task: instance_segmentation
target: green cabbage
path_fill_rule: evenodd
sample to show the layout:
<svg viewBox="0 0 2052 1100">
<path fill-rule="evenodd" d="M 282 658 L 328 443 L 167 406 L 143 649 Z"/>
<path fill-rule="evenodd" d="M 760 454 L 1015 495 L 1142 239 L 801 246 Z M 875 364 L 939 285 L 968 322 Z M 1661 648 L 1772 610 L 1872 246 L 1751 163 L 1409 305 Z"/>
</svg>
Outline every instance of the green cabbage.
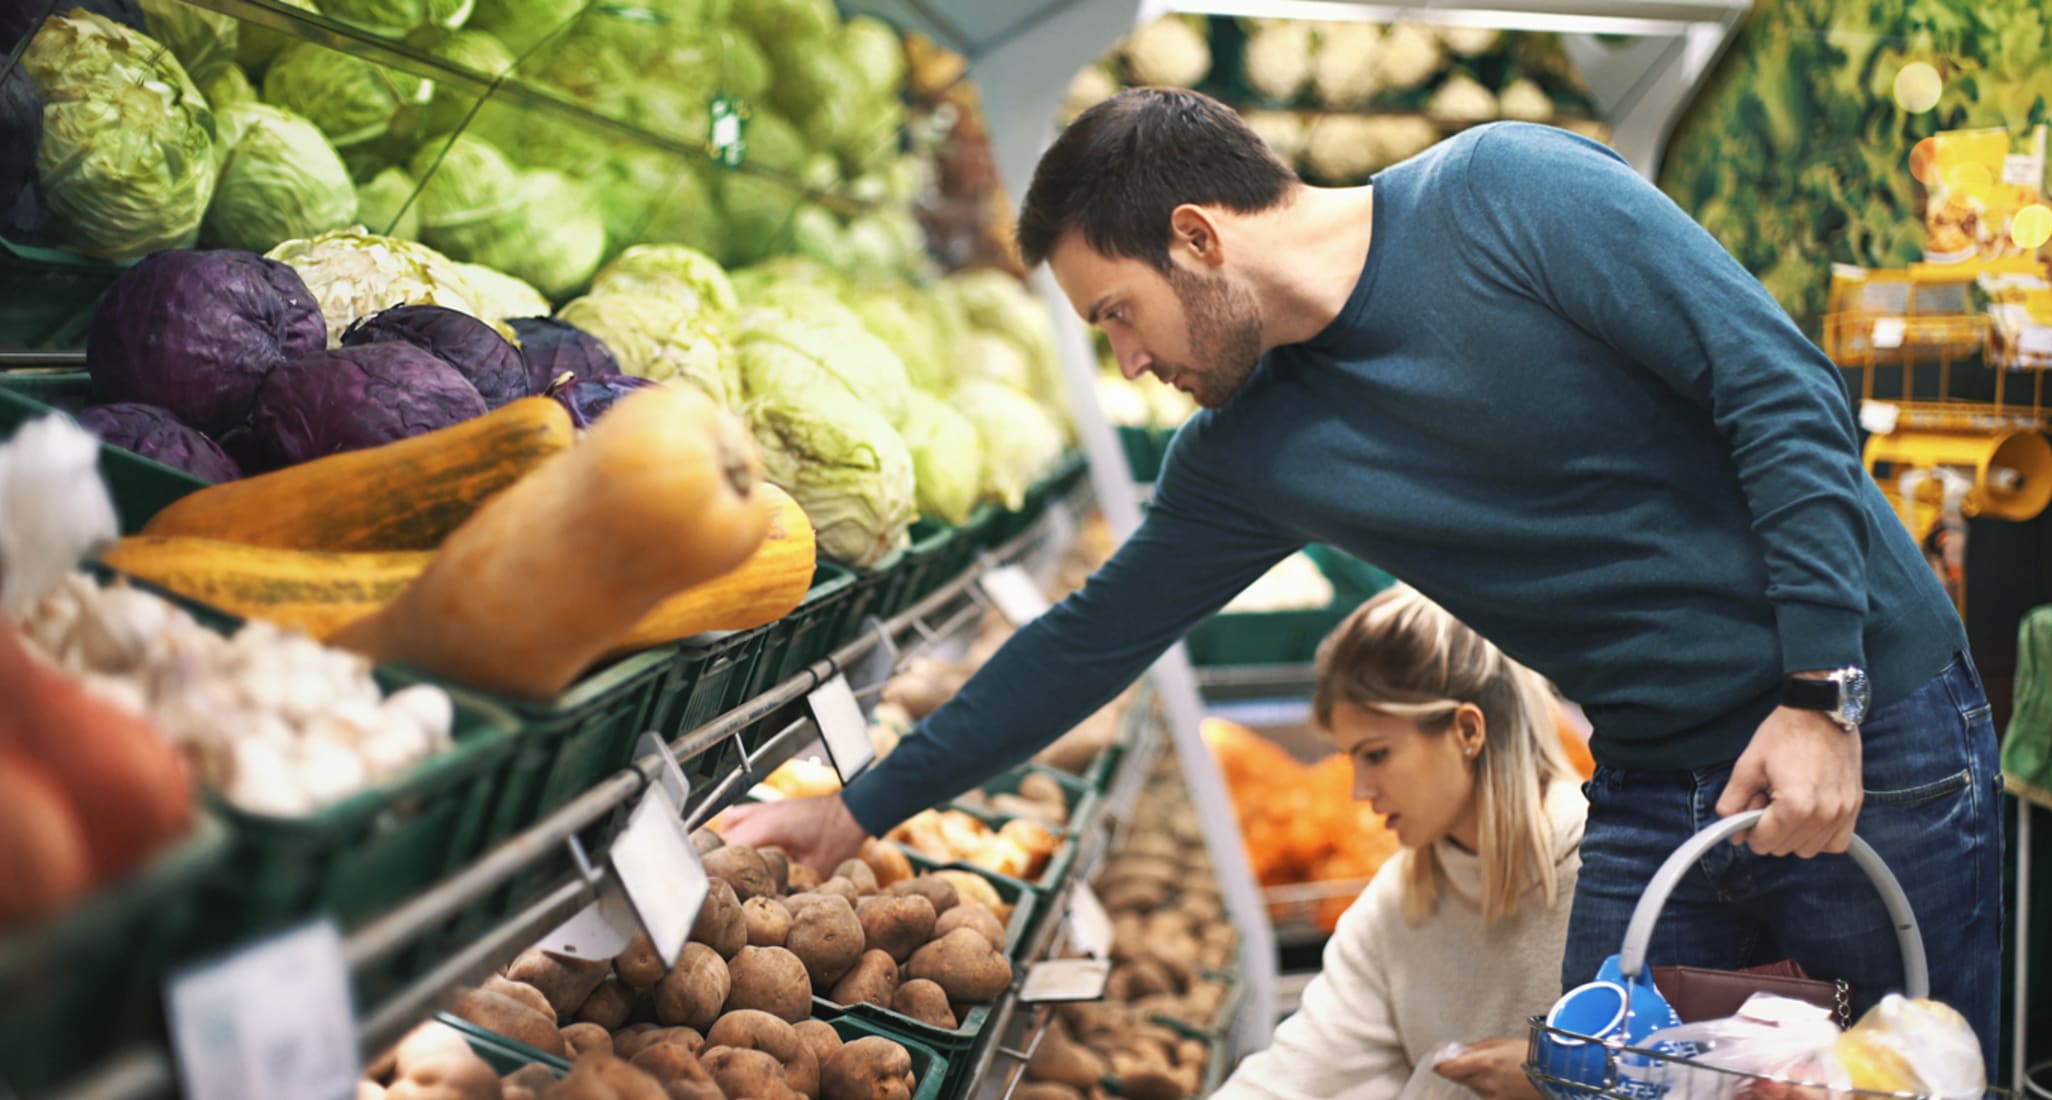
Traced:
<svg viewBox="0 0 2052 1100">
<path fill-rule="evenodd" d="M 239 26 L 236 54 L 236 60 L 252 78 L 260 77 L 278 52 L 294 40 L 288 35 L 259 25 L 244 23 Z M 314 13 L 318 10 L 313 0 L 274 0 L 276 4 Z"/>
<path fill-rule="evenodd" d="M 190 77 L 203 87 L 225 69 L 234 65 L 237 52 L 239 23 L 234 17 L 217 13 L 182 0 L 140 0 L 149 36 L 169 48 Z"/>
<path fill-rule="evenodd" d="M 888 24 L 872 16 L 860 15 L 848 19 L 842 30 L 841 48 L 860 78 L 869 98 L 879 98 L 895 95 L 905 76 L 904 50 L 897 32 Z"/>
<path fill-rule="evenodd" d="M 747 396 L 744 411 L 761 448 L 767 479 L 792 495 L 811 519 L 820 553 L 832 560 L 857 567 L 871 567 L 908 544 L 908 531 L 917 511 L 914 465 L 904 440 L 884 418 L 809 358 L 784 344 L 756 343 L 740 349 L 741 373 Z"/>
<path fill-rule="evenodd" d="M 624 372 L 656 381 L 690 383 L 729 409 L 738 407 L 741 394 L 733 349 L 684 304 L 661 298 L 619 293 L 583 296 L 563 306 L 556 318 L 596 337 L 612 352 Z"/>
<path fill-rule="evenodd" d="M 855 302 L 854 309 L 866 329 L 897 352 L 914 387 L 935 394 L 945 393 L 955 382 L 952 358 L 943 342 L 938 325 L 930 311 L 920 308 L 914 291 L 892 290 L 871 295 Z"/>
<path fill-rule="evenodd" d="M 362 28 L 387 38 L 402 39 L 414 34 L 443 32 L 461 27 L 471 15 L 474 0 L 322 0 L 323 12 L 338 21 Z"/>
<path fill-rule="evenodd" d="M 241 68 L 234 65 L 227 65 L 218 69 L 207 79 L 198 85 L 211 108 L 218 113 L 229 107 L 258 101 L 258 94 Z"/>
<path fill-rule="evenodd" d="M 903 423 L 911 387 L 905 367 L 890 347 L 868 332 L 851 312 L 836 304 L 834 311 L 819 309 L 796 310 L 771 308 L 754 308 L 741 317 L 741 345 L 770 344 L 784 347 L 807 358 L 844 383 L 852 393 L 879 412 L 894 426 Z"/>
<path fill-rule="evenodd" d="M 470 24 L 493 34 L 515 53 L 524 53 L 576 17 L 586 5 L 584 0 L 477 0 Z"/>
<path fill-rule="evenodd" d="M 793 213 L 787 232 L 790 252 L 845 271 L 849 255 L 847 235 L 837 217 L 818 203 L 806 202 Z"/>
<path fill-rule="evenodd" d="M 969 353 L 963 360 L 960 373 L 964 379 L 993 382 L 1022 393 L 1033 393 L 1033 373 L 1028 358 L 1011 341 L 996 333 L 978 330 L 969 335 Z"/>
<path fill-rule="evenodd" d="M 518 318 L 548 317 L 551 309 L 550 303 L 531 285 L 516 277 L 480 264 L 458 263 L 457 267 L 466 282 L 474 290 L 474 299 L 487 320 L 502 321 Z"/>
<path fill-rule="evenodd" d="M 720 178 L 720 199 L 727 226 L 727 249 L 722 258 L 730 268 L 744 266 L 783 251 L 782 244 L 789 241 L 791 221 L 805 199 L 802 193 L 782 180 L 735 172 Z"/>
<path fill-rule="evenodd" d="M 279 51 L 266 71 L 263 87 L 264 101 L 291 110 L 316 123 L 338 149 L 345 150 L 379 141 L 389 135 L 402 137 L 416 128 L 416 115 L 432 96 L 432 86 L 429 81 L 309 42 L 296 42 Z"/>
<path fill-rule="evenodd" d="M 694 314 L 718 318 L 731 317 L 740 309 L 735 290 L 723 269 L 710 256 L 679 244 L 631 247 L 605 265 L 593 279 L 591 294 L 626 293 L 664 298 L 688 304 Z"/>
<path fill-rule="evenodd" d="M 719 48 L 716 61 L 717 85 L 720 90 L 744 100 L 754 100 L 763 97 L 770 88 L 773 76 L 768 55 L 748 36 L 728 28 L 721 28 L 717 33 Z"/>
<path fill-rule="evenodd" d="M 1001 271 L 986 269 L 951 275 L 945 283 L 960 303 L 974 327 L 1003 335 L 1026 355 L 1037 381 L 1047 381 L 1048 373 L 1057 369 L 1051 324 L 1045 308 L 1020 281 Z"/>
<path fill-rule="evenodd" d="M 744 131 L 748 159 L 773 172 L 794 175 L 801 170 L 809 154 L 804 137 L 794 125 L 781 116 L 761 107 L 756 107 L 750 112 Z"/>
<path fill-rule="evenodd" d="M 587 283 L 604 256 L 606 237 L 595 194 L 589 186 L 548 169 L 523 172 L 516 184 L 513 205 L 504 215 L 490 220 L 483 235 L 470 235 L 466 254 L 450 253 L 460 259 L 485 264 L 530 282 L 543 293 L 557 299 L 565 298 Z"/>
<path fill-rule="evenodd" d="M 758 42 L 767 46 L 782 42 L 804 42 L 819 49 L 821 40 L 841 23 L 831 0 L 745 0 L 734 7 L 733 22 Z"/>
<path fill-rule="evenodd" d="M 957 526 L 966 523 L 983 489 L 984 466 L 983 445 L 975 425 L 945 401 L 919 390 L 912 391 L 902 432 L 915 468 L 917 507 L 922 516 Z"/>
<path fill-rule="evenodd" d="M 157 42 L 121 24 L 79 9 L 73 15 L 49 17 L 31 41 L 20 61 L 42 95 L 44 136 L 35 157 L 58 239 L 89 255 L 112 260 L 192 244 L 213 193 L 218 165 L 213 113 L 176 59 Z"/>
<path fill-rule="evenodd" d="M 410 173 L 423 182 L 414 204 L 419 208 L 423 238 L 429 244 L 459 259 L 470 259 L 501 231 L 501 225 L 513 212 L 517 201 L 520 175 L 497 148 L 482 139 L 465 134 L 449 142 L 431 141 L 414 156 Z"/>
<path fill-rule="evenodd" d="M 420 237 L 420 216 L 418 202 L 411 202 L 417 184 L 404 169 L 394 167 L 385 169 L 357 188 L 358 206 L 358 221 L 373 233 L 412 240 Z"/>
<path fill-rule="evenodd" d="M 686 160 L 651 149 L 627 148 L 604 158 L 602 172 L 593 178 L 610 247 L 616 251 L 637 244 L 682 244 L 714 257 L 724 251 L 725 227 L 710 186 L 699 168 Z"/>
<path fill-rule="evenodd" d="M 905 210 L 886 210 L 862 214 L 850 220 L 844 239 L 845 252 L 844 269 L 863 277 L 900 278 L 918 273 L 929 266 L 924 233 L 912 214 Z"/>
<path fill-rule="evenodd" d="M 343 163 L 317 127 L 309 121 L 280 108 L 254 103 L 229 107 L 218 116 L 222 147 L 228 151 L 202 229 L 202 240 L 210 246 L 262 251 L 288 239 L 304 237 L 352 224 L 358 215 L 358 195 Z"/>
<path fill-rule="evenodd" d="M 738 295 L 744 303 L 768 305 L 786 300 L 786 293 L 793 284 L 825 290 L 830 297 L 837 298 L 845 287 L 844 281 L 837 273 L 813 259 L 794 255 L 782 255 L 765 260 L 733 273 L 731 277 Z"/>
<path fill-rule="evenodd" d="M 983 494 L 1015 512 L 1023 506 L 1025 490 L 1060 456 L 1064 443 L 1061 427 L 1032 399 L 1015 390 L 993 382 L 971 380 L 957 387 L 948 400 L 951 405 L 974 425 L 983 442 L 984 471 Z"/>
<path fill-rule="evenodd" d="M 496 77 L 514 69 L 515 58 L 505 45 L 487 32 L 465 29 L 451 34 L 429 51 L 437 58 L 484 77 Z M 431 99 L 422 114 L 421 132 L 428 134 L 450 133 L 463 129 L 481 96 L 467 87 L 448 82 L 435 85 Z"/>
<path fill-rule="evenodd" d="M 438 305 L 484 319 L 490 319 L 455 261 L 418 242 L 379 236 L 355 227 L 331 231 L 311 238 L 285 241 L 265 254 L 294 268 L 312 292 L 327 324 L 330 347 L 339 346 L 340 335 L 352 322 L 396 305 L 417 304 Z"/>
</svg>

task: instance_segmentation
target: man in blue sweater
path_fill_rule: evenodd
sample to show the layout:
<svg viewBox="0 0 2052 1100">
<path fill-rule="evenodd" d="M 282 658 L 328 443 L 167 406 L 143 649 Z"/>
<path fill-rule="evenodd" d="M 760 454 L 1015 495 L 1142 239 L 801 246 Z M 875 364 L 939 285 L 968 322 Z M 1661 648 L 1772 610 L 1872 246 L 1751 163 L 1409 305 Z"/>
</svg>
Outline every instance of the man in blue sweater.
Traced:
<svg viewBox="0 0 2052 1100">
<path fill-rule="evenodd" d="M 1557 129 L 1517 124 L 1478 126 L 1349 190 L 1303 185 L 1230 110 L 1194 92 L 1130 91 L 1084 114 L 1044 155 L 1020 216 L 1019 243 L 1028 263 L 1047 262 L 1079 314 L 1105 331 L 1127 376 L 1151 374 L 1194 395 L 1205 408 L 1177 434 L 1145 522 L 1086 587 L 1016 635 L 958 697 L 839 797 L 784 804 L 742 816 L 735 839 L 780 844 L 825 867 L 923 807 L 1022 760 L 1112 697 L 1168 646 L 1283 557 L 1310 541 L 1335 545 L 1412 584 L 1582 704 L 1594 725 L 1595 776 L 1563 983 L 1585 982 L 1619 945 L 1632 907 L 1660 861 L 1716 817 L 1765 808 L 1751 835 L 1703 860 L 1668 903 L 1651 961 L 1729 969 L 1791 956 L 1813 974 L 1850 981 L 1858 1009 L 1905 981 L 1892 925 L 1872 886 L 1844 853 L 1856 825 L 1909 889 L 1928 945 L 1933 992 L 1973 1021 L 1991 1065 L 1996 1052 L 2001 877 L 1994 728 L 1956 613 L 1861 464 L 1841 378 L 1761 286 L 1702 229 L 1608 149 Z"/>
</svg>

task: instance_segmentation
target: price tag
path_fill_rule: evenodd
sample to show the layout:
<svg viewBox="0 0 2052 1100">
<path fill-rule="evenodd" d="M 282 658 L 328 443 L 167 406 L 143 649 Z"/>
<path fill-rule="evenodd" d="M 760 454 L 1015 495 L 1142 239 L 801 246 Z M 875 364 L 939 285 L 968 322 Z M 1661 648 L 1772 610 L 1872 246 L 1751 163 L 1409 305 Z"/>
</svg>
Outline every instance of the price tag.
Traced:
<svg viewBox="0 0 2052 1100">
<path fill-rule="evenodd" d="M 2052 325 L 2032 325 L 2019 330 L 2016 342 L 2017 350 L 2024 355 L 2039 356 L 2052 355 Z"/>
<path fill-rule="evenodd" d="M 1882 317 L 1875 320 L 1872 333 L 1872 344 L 1877 349 L 1896 349 L 1903 345 L 1906 334 L 1906 321 L 1899 317 Z"/>
<path fill-rule="evenodd" d="M 248 1097 L 302 1097 L 308 1100 L 347 1100 L 354 1096 L 359 1069 L 357 1037 L 341 937 L 333 920 L 321 920 L 267 939 L 229 955 L 175 972 L 168 978 L 165 999 L 183 1096 L 198 1100 L 241 1100 Z"/>
<path fill-rule="evenodd" d="M 1019 995 L 1022 1002 L 1032 1004 L 1089 1002 L 1102 1000 L 1106 992 L 1111 965 L 1107 959 L 1058 959 L 1042 961 L 1031 966 Z"/>
<path fill-rule="evenodd" d="M 1010 565 L 989 570 L 980 579 L 979 583 L 984 593 L 1013 627 L 1022 627 L 1048 611 L 1051 606 L 1040 587 L 1021 566 Z"/>
<path fill-rule="evenodd" d="M 1097 959 L 1108 958 L 1113 945 L 1114 935 L 1112 923 L 1108 913 L 1087 882 L 1078 882 L 1071 895 L 1068 912 L 1068 927 L 1069 939 L 1074 947 Z"/>
<path fill-rule="evenodd" d="M 746 147 L 744 110 L 738 99 L 726 93 L 719 93 L 710 103 L 710 122 L 707 141 L 708 149 L 715 162 L 729 169 L 738 167 L 745 159 Z"/>
<path fill-rule="evenodd" d="M 1862 401 L 1859 412 L 1859 420 L 1862 428 L 1871 434 L 1886 435 L 1894 432 L 1900 420 L 1901 408 L 1893 403 L 1874 401 Z"/>
<path fill-rule="evenodd" d="M 2013 154 L 2005 156 L 2003 163 L 2002 182 L 2006 185 L 2035 188 L 2042 186 L 2045 174 L 2045 165 L 2042 157 L 2028 154 Z"/>
<path fill-rule="evenodd" d="M 852 782 L 874 758 L 874 748 L 868 733 L 868 723 L 845 674 L 837 674 L 834 678 L 814 690 L 808 697 L 808 706 L 830 759 L 844 784 Z"/>
<path fill-rule="evenodd" d="M 626 827 L 609 849 L 608 859 L 641 924 L 666 966 L 676 965 L 708 891 L 708 880 L 679 808 L 664 787 L 652 785 L 630 816 Z"/>
</svg>

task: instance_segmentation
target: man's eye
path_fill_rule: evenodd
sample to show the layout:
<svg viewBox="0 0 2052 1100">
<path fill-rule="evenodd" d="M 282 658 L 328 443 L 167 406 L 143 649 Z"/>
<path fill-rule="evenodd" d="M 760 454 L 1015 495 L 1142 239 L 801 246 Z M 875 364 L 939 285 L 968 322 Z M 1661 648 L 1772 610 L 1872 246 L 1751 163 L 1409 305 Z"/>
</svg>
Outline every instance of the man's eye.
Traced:
<svg viewBox="0 0 2052 1100">
<path fill-rule="evenodd" d="M 1379 748 L 1365 751 L 1358 754 L 1362 761 L 1371 765 L 1379 765 L 1387 759 L 1388 750 Z"/>
</svg>

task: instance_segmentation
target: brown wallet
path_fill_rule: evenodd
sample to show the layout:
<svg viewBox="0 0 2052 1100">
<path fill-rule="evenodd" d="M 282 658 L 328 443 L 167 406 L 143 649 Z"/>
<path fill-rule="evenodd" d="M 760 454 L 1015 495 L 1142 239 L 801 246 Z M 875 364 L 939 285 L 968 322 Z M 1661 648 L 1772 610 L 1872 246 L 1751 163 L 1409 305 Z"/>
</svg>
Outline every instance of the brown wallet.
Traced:
<svg viewBox="0 0 2052 1100">
<path fill-rule="evenodd" d="M 1850 1026 L 1851 1002 L 1848 984 L 1811 978 L 1793 959 L 1736 971 L 1688 967 L 1651 967 L 1654 985 L 1683 1022 L 1690 1023 L 1722 1019 L 1736 1015 L 1747 999 L 1761 992 L 1789 998 L 1833 1011 L 1841 1028 Z"/>
</svg>

